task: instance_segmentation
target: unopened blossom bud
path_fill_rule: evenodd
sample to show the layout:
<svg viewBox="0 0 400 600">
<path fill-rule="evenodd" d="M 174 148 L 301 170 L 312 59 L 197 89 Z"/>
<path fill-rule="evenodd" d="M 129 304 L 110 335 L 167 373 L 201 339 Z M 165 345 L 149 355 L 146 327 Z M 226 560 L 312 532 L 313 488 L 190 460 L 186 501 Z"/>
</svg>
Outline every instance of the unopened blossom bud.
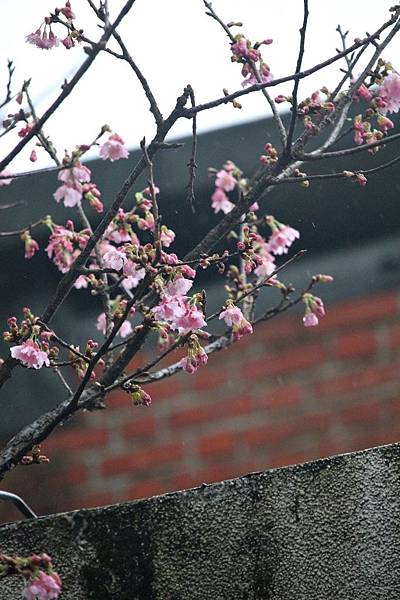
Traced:
<svg viewBox="0 0 400 600">
<path fill-rule="evenodd" d="M 332 276 L 323 274 L 318 274 L 314 276 L 314 280 L 318 283 L 329 283 L 333 282 L 334 278 Z"/>
<path fill-rule="evenodd" d="M 275 102 L 278 104 L 282 103 L 287 101 L 287 97 L 283 95 L 279 95 L 275 97 Z"/>
<path fill-rule="evenodd" d="M 35 149 L 34 148 L 31 152 L 29 159 L 32 162 L 36 162 L 37 158 L 37 154 Z"/>
<path fill-rule="evenodd" d="M 360 186 L 364 186 L 366 185 L 368 181 L 365 175 L 358 173 L 357 173 L 355 177 L 356 181 Z"/>
</svg>

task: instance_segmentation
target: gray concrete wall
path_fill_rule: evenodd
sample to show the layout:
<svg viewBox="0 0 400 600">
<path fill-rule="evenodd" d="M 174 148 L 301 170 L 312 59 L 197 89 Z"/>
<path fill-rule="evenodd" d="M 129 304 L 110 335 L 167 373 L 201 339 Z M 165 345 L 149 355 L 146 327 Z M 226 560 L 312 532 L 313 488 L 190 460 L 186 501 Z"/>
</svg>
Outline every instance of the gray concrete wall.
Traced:
<svg viewBox="0 0 400 600">
<path fill-rule="evenodd" d="M 55 564 L 64 581 L 63 599 L 171 600 L 397 600 L 400 596 L 400 445 L 396 444 L 280 469 L 251 474 L 237 479 L 178 493 L 92 510 L 77 511 L 0 527 L 0 548 L 2 552 L 13 553 L 47 552 L 53 556 Z M 20 598 L 20 584 L 11 580 L 0 583 L 0 600 Z"/>
</svg>

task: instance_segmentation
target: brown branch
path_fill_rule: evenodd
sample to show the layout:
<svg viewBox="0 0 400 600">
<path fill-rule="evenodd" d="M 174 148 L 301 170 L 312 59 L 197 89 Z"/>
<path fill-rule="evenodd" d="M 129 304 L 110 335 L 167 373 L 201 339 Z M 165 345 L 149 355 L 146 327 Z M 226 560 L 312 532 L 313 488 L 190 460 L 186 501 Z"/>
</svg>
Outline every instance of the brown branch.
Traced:
<svg viewBox="0 0 400 600">
<path fill-rule="evenodd" d="M 297 98 L 300 79 L 296 77 L 294 84 L 292 94 L 292 113 L 287 136 L 286 147 L 283 153 L 287 156 L 291 155 L 292 142 L 297 119 L 297 105 L 298 103 Z M 304 9 L 303 23 L 300 29 L 300 44 L 298 57 L 295 72 L 296 73 L 300 72 L 305 49 L 305 39 L 309 13 L 308 6 L 308 0 L 304 0 Z"/>
</svg>

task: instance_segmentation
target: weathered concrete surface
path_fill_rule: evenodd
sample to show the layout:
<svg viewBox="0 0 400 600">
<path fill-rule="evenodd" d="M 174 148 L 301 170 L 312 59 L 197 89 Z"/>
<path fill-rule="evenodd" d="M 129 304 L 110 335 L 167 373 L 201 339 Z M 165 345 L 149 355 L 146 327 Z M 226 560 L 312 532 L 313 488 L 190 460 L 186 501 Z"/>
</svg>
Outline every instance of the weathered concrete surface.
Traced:
<svg viewBox="0 0 400 600">
<path fill-rule="evenodd" d="M 92 510 L 78 511 L 0 527 L 0 550 L 9 553 L 47 552 L 52 555 L 65 583 L 62 599 L 163 600 L 398 600 L 400 596 L 400 445 L 396 444 L 286 468 L 251 474 L 241 478 L 183 492 Z M 20 587 L 9 581 L 0 583 L 0 600 L 20 599 Z"/>
</svg>

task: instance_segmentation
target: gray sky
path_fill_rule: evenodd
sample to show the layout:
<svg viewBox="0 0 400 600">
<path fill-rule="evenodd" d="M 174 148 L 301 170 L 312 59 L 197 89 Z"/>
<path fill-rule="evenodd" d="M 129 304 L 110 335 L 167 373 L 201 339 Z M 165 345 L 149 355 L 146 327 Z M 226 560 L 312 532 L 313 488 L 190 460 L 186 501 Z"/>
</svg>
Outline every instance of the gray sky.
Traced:
<svg viewBox="0 0 400 600">
<path fill-rule="evenodd" d="M 137 0 L 130 14 L 125 20 L 119 30 L 135 59 L 147 78 L 164 114 L 169 112 L 185 84 L 192 83 L 198 103 L 220 97 L 223 86 L 233 91 L 241 87 L 240 67 L 230 62 L 229 44 L 223 30 L 206 15 L 201 0 Z M 96 59 L 93 67 L 45 128 L 60 151 L 92 140 L 103 123 L 107 123 L 124 138 L 130 147 L 136 147 L 144 135 L 150 140 L 154 132 L 154 125 L 142 89 L 127 65 L 103 54 Z M 64 78 L 69 78 L 86 56 L 79 46 L 67 51 L 63 47 L 47 51 L 38 49 L 25 43 L 25 36 L 38 28 L 43 18 L 55 5 L 48 0 L 1 0 L 2 34 L 0 38 L 0 97 L 3 93 L 6 77 L 6 58 L 12 58 L 16 64 L 15 85 L 17 89 L 25 78 L 32 78 L 31 90 L 40 115 L 58 94 Z M 241 31 L 253 41 L 274 38 L 274 44 L 263 48 L 263 56 L 276 78 L 292 73 L 296 62 L 303 4 L 301 0 L 274 1 L 270 0 L 214 0 L 213 7 L 225 21 L 240 20 L 245 24 Z M 306 52 L 303 65 L 308 67 L 331 56 L 341 42 L 335 30 L 338 23 L 350 30 L 349 41 L 375 29 L 386 19 L 393 0 L 337 0 L 333 2 L 310 0 L 310 17 Z M 257 118 L 269 112 L 266 101 L 259 93 L 242 98 L 243 110 L 235 110 L 229 104 L 199 115 L 198 128 L 202 131 Z M 100 34 L 85 0 L 72 0 L 72 7 L 77 16 L 75 26 L 83 28 L 88 37 L 97 40 Z M 333 87 L 337 79 L 339 62 L 323 73 L 318 73 L 300 84 L 300 98 L 325 85 Z M 28 160 L 33 143 L 9 167 L 15 171 L 30 169 L 32 165 Z M 0 154 L 4 155 L 17 141 L 16 132 L 0 139 Z M 400 43 L 396 39 L 383 56 L 393 61 L 395 67 L 400 68 L 395 62 L 400 50 Z M 191 125 L 185 120 L 175 126 L 170 138 L 189 134 Z M 109 0 L 113 17 L 123 4 L 122 0 Z M 38 150 L 37 168 L 49 164 L 47 156 Z M 291 92 L 291 84 L 272 89 L 274 94 Z M 16 103 L 10 103 L 9 111 L 16 111 Z"/>
</svg>

